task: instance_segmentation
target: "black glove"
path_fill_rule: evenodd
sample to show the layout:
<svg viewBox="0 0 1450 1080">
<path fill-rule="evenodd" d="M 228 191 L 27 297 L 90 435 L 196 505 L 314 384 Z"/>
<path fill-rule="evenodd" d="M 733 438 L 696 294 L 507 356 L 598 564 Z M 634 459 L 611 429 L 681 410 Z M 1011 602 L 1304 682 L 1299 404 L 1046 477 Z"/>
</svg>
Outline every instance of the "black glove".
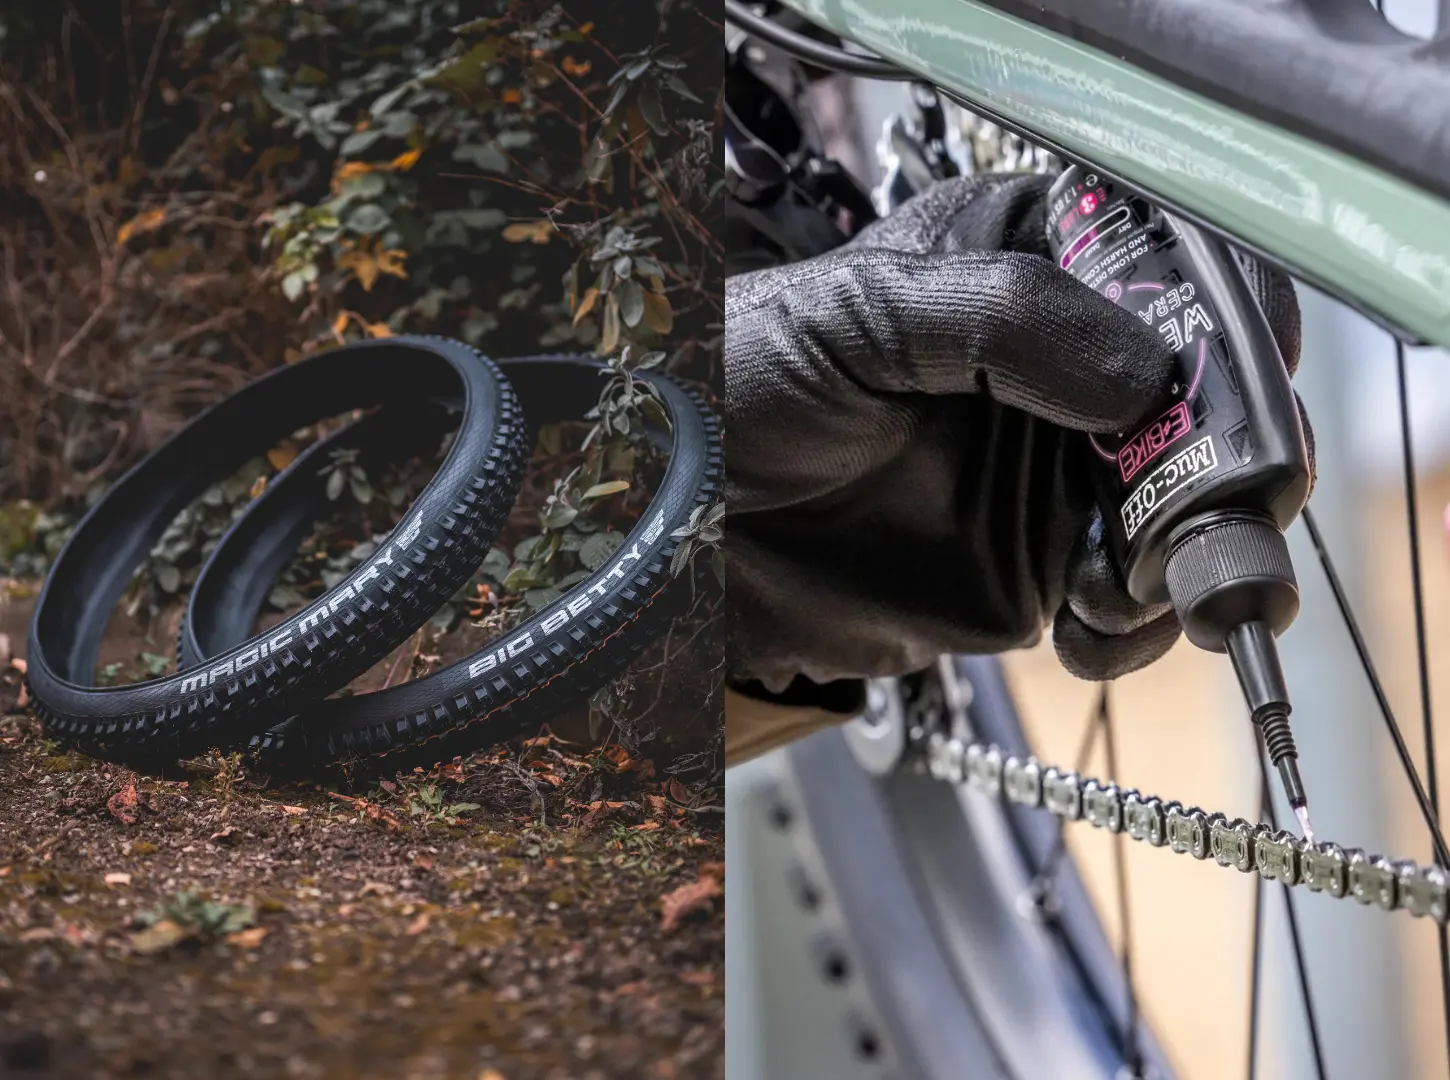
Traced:
<svg viewBox="0 0 1450 1080">
<path fill-rule="evenodd" d="M 942 182 L 869 228 L 843 249 L 803 263 L 731 277 L 727 281 L 726 366 L 729 640 L 732 679 L 780 692 L 798 675 L 817 683 L 919 670 L 943 652 L 980 653 L 1032 645 L 1050 620 L 1058 654 L 1069 671 L 1088 679 L 1108 679 L 1136 669 L 1166 653 L 1180 631 L 1170 607 L 1133 602 L 1107 555 L 1088 472 L 1096 463 L 1083 433 L 1120 433 L 1146 420 L 1165 403 L 1173 377 L 1173 361 L 1161 339 L 1139 321 L 1044 259 L 1047 177 L 1004 174 Z M 1291 373 L 1299 355 L 1298 306 L 1287 278 L 1244 261 Z"/>
</svg>

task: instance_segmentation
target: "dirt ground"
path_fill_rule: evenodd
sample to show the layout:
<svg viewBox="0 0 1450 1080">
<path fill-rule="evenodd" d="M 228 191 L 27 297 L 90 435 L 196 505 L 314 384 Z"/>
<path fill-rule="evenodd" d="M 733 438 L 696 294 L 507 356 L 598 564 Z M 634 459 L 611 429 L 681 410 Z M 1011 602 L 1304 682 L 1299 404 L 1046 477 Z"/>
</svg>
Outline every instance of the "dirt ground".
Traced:
<svg viewBox="0 0 1450 1080">
<path fill-rule="evenodd" d="M 723 817 L 717 792 L 656 775 L 651 762 L 615 746 L 593 747 L 572 727 L 466 759 L 350 792 L 315 783 L 275 784 L 238 758 L 209 757 L 152 777 L 73 754 L 48 741 L 17 704 L 21 672 L 0 662 L 0 1078 L 231 1077 L 666 1080 L 723 1077 Z M 3 620 L 16 654 L 24 641 L 16 618 Z M 133 644 L 112 647 L 123 659 Z"/>
</svg>

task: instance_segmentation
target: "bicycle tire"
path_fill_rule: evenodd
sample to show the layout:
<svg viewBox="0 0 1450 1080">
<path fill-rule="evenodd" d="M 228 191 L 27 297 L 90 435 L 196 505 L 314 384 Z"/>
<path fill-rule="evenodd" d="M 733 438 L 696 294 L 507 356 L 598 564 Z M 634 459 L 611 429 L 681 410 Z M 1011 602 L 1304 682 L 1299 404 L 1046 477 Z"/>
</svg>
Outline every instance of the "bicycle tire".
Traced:
<svg viewBox="0 0 1450 1080">
<path fill-rule="evenodd" d="M 988 1080 L 1028 1080 L 1040 1076 L 1073 1076 L 1088 1080 L 1119 1080 L 1134 1075 L 1126 1038 L 1126 985 L 1115 953 L 1070 855 L 1055 870 L 1052 912 L 1024 916 L 1026 887 L 1056 842 L 1056 825 L 1046 815 L 948 786 L 926 775 L 859 761 L 845 731 L 823 731 L 785 750 L 780 778 L 757 789 L 770 824 L 791 840 L 792 859 L 783 867 L 799 903 L 820 921 L 814 952 L 824 980 L 840 986 L 844 970 L 852 999 L 842 1035 L 872 1049 L 870 1061 L 895 1080 L 949 1080 L 965 1073 Z M 1019 718 L 997 661 L 989 657 L 954 657 L 950 662 L 973 689 L 967 712 L 971 731 L 1015 752 L 1028 752 Z M 1148 1028 L 1137 1032 L 1144 1078 L 1168 1080 L 1175 1070 Z"/>
<path fill-rule="evenodd" d="M 421 679 L 369 693 L 317 702 L 301 714 L 251 740 L 262 761 L 279 770 L 303 770 L 323 765 L 368 760 L 391 765 L 470 749 L 479 723 L 488 720 L 490 739 L 506 738 L 584 698 L 622 672 L 667 627 L 689 587 L 685 579 L 671 579 L 670 562 L 678 542 L 671 536 L 699 505 L 713 503 L 721 487 L 722 457 L 718 423 L 700 397 L 666 376 L 643 373 L 660 395 L 671 421 L 668 467 L 653 498 L 616 553 L 581 583 L 483 649 Z M 200 664 L 248 631 L 287 553 L 280 545 L 259 559 L 253 539 L 261 533 L 300 539 L 326 501 L 314 471 L 303 469 L 274 483 L 219 542 L 193 589 L 181 635 L 180 652 L 183 665 Z M 543 355 L 499 361 L 519 395 L 531 426 L 580 417 L 597 402 L 602 362 L 577 355 Z"/>
<path fill-rule="evenodd" d="M 461 343 L 439 338 L 400 337 L 344 346 L 262 376 L 195 418 L 124 475 L 77 525 L 52 567 L 36 605 L 29 632 L 27 686 L 48 733 L 95 753 L 147 760 L 237 745 L 305 702 L 344 685 L 402 642 L 465 582 L 506 517 L 522 479 L 525 432 L 514 391 L 495 364 Z M 461 424 L 448 454 L 384 546 L 335 587 L 265 635 L 245 635 L 201 671 L 184 671 L 128 686 L 95 687 L 92 683 L 95 658 L 111 611 L 135 571 L 174 516 L 209 486 L 296 429 L 325 417 L 380 403 L 454 396 L 463 403 Z"/>
</svg>

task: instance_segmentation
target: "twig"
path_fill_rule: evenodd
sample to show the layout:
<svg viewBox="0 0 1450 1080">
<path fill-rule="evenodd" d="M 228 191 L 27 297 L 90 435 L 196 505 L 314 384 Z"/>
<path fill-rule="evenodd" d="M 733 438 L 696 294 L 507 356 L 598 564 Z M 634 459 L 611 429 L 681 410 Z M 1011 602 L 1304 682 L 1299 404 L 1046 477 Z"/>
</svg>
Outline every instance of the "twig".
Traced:
<svg viewBox="0 0 1450 1080">
<path fill-rule="evenodd" d="M 142 117 L 160 57 L 162 44 L 166 38 L 174 13 L 173 3 L 168 3 L 155 39 L 136 100 L 130 124 L 130 146 L 133 154 L 138 153 Z M 126 55 L 129 63 L 129 48 Z"/>
<path fill-rule="evenodd" d="M 421 650 L 421 639 L 427 624 L 419 629 L 413 639 L 413 648 L 410 660 L 410 671 Z M 401 652 L 395 659 L 391 667 L 387 678 L 382 689 L 390 687 L 397 672 L 398 667 L 402 660 Z"/>
</svg>

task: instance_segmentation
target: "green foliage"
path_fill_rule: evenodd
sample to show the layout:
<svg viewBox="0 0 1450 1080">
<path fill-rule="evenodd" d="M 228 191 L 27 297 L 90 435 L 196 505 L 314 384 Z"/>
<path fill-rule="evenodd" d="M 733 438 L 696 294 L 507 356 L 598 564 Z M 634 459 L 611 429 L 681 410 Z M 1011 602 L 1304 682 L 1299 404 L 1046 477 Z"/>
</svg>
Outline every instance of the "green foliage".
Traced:
<svg viewBox="0 0 1450 1080">
<path fill-rule="evenodd" d="M 540 531 L 514 546 L 514 563 L 499 584 L 506 590 L 523 590 L 528 611 L 537 611 L 558 599 L 566 588 L 585 580 L 615 552 L 624 536 L 603 526 L 589 513 L 605 501 L 630 489 L 630 482 L 622 479 L 600 481 L 604 454 L 596 452 L 555 484 L 539 515 Z"/>
<path fill-rule="evenodd" d="M 202 897 L 196 890 L 185 889 L 164 901 L 158 907 L 138 913 L 136 919 L 139 924 L 149 927 L 166 920 L 180 928 L 185 934 L 205 940 L 242 930 L 256 924 L 256 911 L 251 905 L 223 903 Z"/>
<path fill-rule="evenodd" d="M 489 3 L 462 5 L 451 0 L 324 0 L 306 5 L 243 5 L 232 18 L 207 19 L 194 30 L 207 41 L 230 32 L 241 39 L 256 78 L 260 108 L 300 151 L 293 166 L 327 176 L 325 195 L 280 206 L 272 214 L 265 244 L 279 285 L 290 299 L 305 301 L 315 347 L 335 335 L 336 316 L 356 310 L 360 333 L 443 331 L 483 346 L 504 338 L 615 351 L 624 343 L 652 344 L 671 331 L 677 315 L 670 293 L 692 297 L 683 314 L 701 326 L 700 253 L 711 241 L 697 218 L 705 199 L 697 158 L 709 156 L 708 81 L 695 84 L 678 44 L 619 48 L 645 28 L 697 34 L 696 49 L 719 48 L 683 3 L 658 2 L 658 19 L 641 20 L 606 4 Z M 566 296 L 548 296 L 541 285 L 557 268 L 566 271 Z M 673 217 L 679 241 L 665 247 L 658 229 Z M 571 258 L 560 237 L 579 251 Z"/>
<path fill-rule="evenodd" d="M 677 577 L 691 564 L 701 551 L 710 551 L 711 568 L 723 590 L 725 586 L 725 573 L 723 553 L 719 546 L 724 536 L 722 524 L 725 514 L 725 505 L 722 501 L 710 506 L 701 505 L 694 508 L 686 525 L 672 532 L 672 537 L 680 541 L 672 558 L 671 575 Z"/>
<path fill-rule="evenodd" d="M 408 814 L 413 817 L 455 826 L 461 815 L 480 808 L 480 804 L 468 802 L 447 803 L 443 793 L 436 783 L 422 783 L 406 795 Z"/>
</svg>

